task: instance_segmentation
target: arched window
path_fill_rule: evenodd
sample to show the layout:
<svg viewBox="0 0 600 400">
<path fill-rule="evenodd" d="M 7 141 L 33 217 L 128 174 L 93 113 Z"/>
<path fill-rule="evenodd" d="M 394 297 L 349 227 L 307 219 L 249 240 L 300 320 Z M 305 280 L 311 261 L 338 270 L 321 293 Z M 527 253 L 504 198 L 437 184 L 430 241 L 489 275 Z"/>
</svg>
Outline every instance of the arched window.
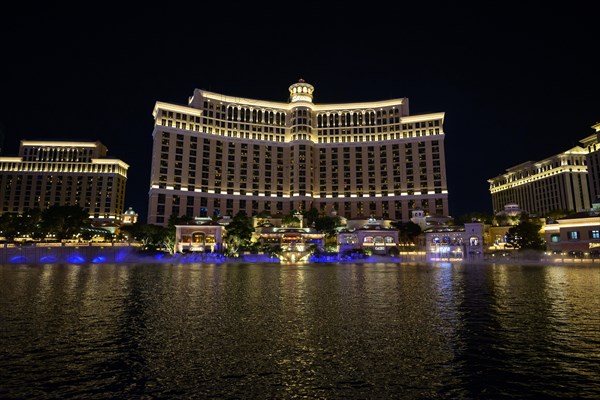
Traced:
<svg viewBox="0 0 600 400">
<path fill-rule="evenodd" d="M 206 236 L 204 232 L 194 232 L 193 234 L 192 232 L 191 242 L 197 244 L 204 244 L 205 242 L 205 238 Z"/>
</svg>

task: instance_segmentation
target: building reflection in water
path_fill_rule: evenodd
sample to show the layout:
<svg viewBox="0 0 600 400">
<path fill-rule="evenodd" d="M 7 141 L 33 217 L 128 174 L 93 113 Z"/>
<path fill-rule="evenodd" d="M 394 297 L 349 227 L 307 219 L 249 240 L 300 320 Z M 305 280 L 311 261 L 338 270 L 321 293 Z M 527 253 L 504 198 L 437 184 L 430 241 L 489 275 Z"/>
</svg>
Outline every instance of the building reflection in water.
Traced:
<svg viewBox="0 0 600 400">
<path fill-rule="evenodd" d="M 301 265 L 219 264 L 131 264 L 15 266 L 0 269 L 3 331 L 0 336 L 4 364 L 13 372 L 3 375 L 3 384 L 18 399 L 53 390 L 57 397 L 83 397 L 83 393 L 106 393 L 115 398 L 190 396 L 219 397 L 284 398 L 288 397 L 391 398 L 401 390 L 409 398 L 489 398 L 490 391 L 508 393 L 508 398 L 522 398 L 554 390 L 567 397 L 576 392 L 591 394 L 589 388 L 600 383 L 597 376 L 600 287 L 598 269 L 585 267 L 435 264 L 305 264 Z"/>
</svg>

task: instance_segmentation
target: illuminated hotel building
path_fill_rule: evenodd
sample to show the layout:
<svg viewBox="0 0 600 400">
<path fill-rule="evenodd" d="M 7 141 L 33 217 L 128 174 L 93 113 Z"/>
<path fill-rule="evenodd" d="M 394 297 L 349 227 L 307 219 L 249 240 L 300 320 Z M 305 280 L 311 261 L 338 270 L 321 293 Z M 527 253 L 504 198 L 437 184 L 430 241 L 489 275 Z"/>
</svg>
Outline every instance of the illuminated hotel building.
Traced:
<svg viewBox="0 0 600 400">
<path fill-rule="evenodd" d="M 171 215 L 205 216 L 234 215 L 243 210 L 248 216 L 264 212 L 274 215 L 289 215 L 294 209 L 303 211 L 313 207 L 323 213 L 335 212 L 345 218 L 373 217 L 409 221 L 411 210 L 419 207 L 433 215 L 448 215 L 448 197 L 446 179 L 443 124 L 444 112 L 409 116 L 408 98 L 359 103 L 333 104 L 313 104 L 313 86 L 301 80 L 289 87 L 289 103 L 239 98 L 196 89 L 186 105 L 179 105 L 157 102 L 153 111 L 154 121 L 152 162 L 147 223 L 166 224 Z"/>
<path fill-rule="evenodd" d="M 571 211 L 575 212 L 589 209 L 591 205 L 588 187 L 588 169 L 586 163 L 587 149 L 577 146 L 569 150 L 537 162 L 529 161 L 507 169 L 505 174 L 496 177 L 488 180 L 493 206 L 494 213 L 503 210 L 505 205 L 511 203 L 517 203 L 526 213 L 543 216 L 553 211 Z"/>
<path fill-rule="evenodd" d="M 27 209 L 45 209 L 53 205 L 76 205 L 85 209 L 95 222 L 108 222 L 120 220 L 123 213 L 127 172 L 129 165 L 120 160 L 107 157 L 107 148 L 99 142 L 41 141 L 21 140 L 18 157 L 0 157 L 0 207 L 1 213 L 11 212 L 20 213 Z"/>
<path fill-rule="evenodd" d="M 595 129 L 595 133 L 585 138 L 580 141 L 587 151 L 588 183 L 589 183 L 590 197 L 593 202 L 600 200 L 600 122 L 591 127 Z"/>
</svg>

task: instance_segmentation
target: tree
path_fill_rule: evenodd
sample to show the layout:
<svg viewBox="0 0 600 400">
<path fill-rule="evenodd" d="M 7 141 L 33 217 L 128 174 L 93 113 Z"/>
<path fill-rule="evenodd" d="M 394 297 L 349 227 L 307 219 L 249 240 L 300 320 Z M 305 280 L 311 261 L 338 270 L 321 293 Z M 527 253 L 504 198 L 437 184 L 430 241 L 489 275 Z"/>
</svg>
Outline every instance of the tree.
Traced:
<svg viewBox="0 0 600 400">
<path fill-rule="evenodd" d="M 18 213 L 14 212 L 7 212 L 0 215 L 0 236 L 5 237 L 8 241 L 12 241 L 20 232 L 20 217 Z"/>
<path fill-rule="evenodd" d="M 326 248 L 334 247 L 337 243 L 337 233 L 336 228 L 340 226 L 340 218 L 336 216 L 330 216 L 324 215 L 319 217 L 315 221 L 315 228 L 316 230 L 325 234 L 325 244 Z"/>
<path fill-rule="evenodd" d="M 175 252 L 175 232 L 172 232 L 167 230 L 163 236 L 161 243 L 161 247 L 165 250 L 172 256 Z"/>
<path fill-rule="evenodd" d="M 548 220 L 553 221 L 563 218 L 568 215 L 574 213 L 574 211 L 570 210 L 560 210 L 556 209 L 558 210 L 553 210 L 547 213 L 545 216 Z"/>
<path fill-rule="evenodd" d="M 23 213 L 21 213 L 19 220 L 20 225 L 20 229 L 22 233 L 29 234 L 33 238 L 38 240 L 44 238 L 46 234 L 42 224 L 43 218 L 41 209 L 37 208 L 31 209 L 25 209 Z"/>
<path fill-rule="evenodd" d="M 491 214 L 479 212 L 472 212 L 463 215 L 459 217 L 454 220 L 454 224 L 458 225 L 462 225 L 465 223 L 469 223 L 473 221 L 473 219 L 480 222 L 487 224 L 492 224 L 493 218 L 494 218 Z"/>
<path fill-rule="evenodd" d="M 505 214 L 499 214 L 493 217 L 493 224 L 496 226 L 508 226 L 509 224 L 509 216 Z"/>
<path fill-rule="evenodd" d="M 303 215 L 307 220 L 307 222 L 308 226 L 312 226 L 313 223 L 319 218 L 319 214 L 318 210 L 314 207 L 312 207 L 308 210 L 304 211 Z"/>
<path fill-rule="evenodd" d="M 265 210 L 263 210 L 255 216 L 257 226 L 260 226 L 266 223 L 268 223 L 271 217 L 271 215 L 269 211 Z"/>
<path fill-rule="evenodd" d="M 244 211 L 239 211 L 233 218 L 230 223 L 226 227 L 226 231 L 223 239 L 231 253 L 235 254 L 241 248 L 248 248 L 251 244 L 251 240 L 254 229 L 252 222 L 252 218 L 248 216 Z"/>
<path fill-rule="evenodd" d="M 517 249 L 545 250 L 545 243 L 540 234 L 541 225 L 533 220 L 524 220 L 509 229 L 506 235 L 507 242 Z"/>
<path fill-rule="evenodd" d="M 80 233 L 83 227 L 90 225 L 89 214 L 86 210 L 79 206 L 70 206 L 54 205 L 42 211 L 42 218 L 41 227 L 44 232 L 55 234 L 57 240 L 69 239 Z"/>
<path fill-rule="evenodd" d="M 411 221 L 406 222 L 398 221 L 394 221 L 390 225 L 399 231 L 399 242 L 404 243 L 409 243 L 414 244 L 416 237 L 421 234 L 422 230 L 419 225 Z"/>
<path fill-rule="evenodd" d="M 314 221 L 315 225 L 315 229 L 327 235 L 336 235 L 336 229 L 340 224 L 340 218 L 336 216 L 336 217 L 324 215 L 319 217 Z"/>
<path fill-rule="evenodd" d="M 142 243 L 142 250 L 154 250 L 162 245 L 162 243 L 165 233 L 165 228 L 161 226 L 150 224 L 146 224 L 139 222 L 129 226 L 125 226 L 120 229 L 128 234 L 129 238 Z"/>
<path fill-rule="evenodd" d="M 293 212 L 291 214 L 283 217 L 282 220 L 282 225 L 288 227 L 299 227 L 301 222 L 300 219 L 295 216 Z"/>
</svg>

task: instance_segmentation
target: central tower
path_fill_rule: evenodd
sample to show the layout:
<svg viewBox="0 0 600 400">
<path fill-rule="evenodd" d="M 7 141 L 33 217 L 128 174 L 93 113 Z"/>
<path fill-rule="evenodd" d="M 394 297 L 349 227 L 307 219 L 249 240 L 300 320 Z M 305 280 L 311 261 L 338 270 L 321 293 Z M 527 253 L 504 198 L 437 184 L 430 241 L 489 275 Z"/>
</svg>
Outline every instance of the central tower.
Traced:
<svg viewBox="0 0 600 400">
<path fill-rule="evenodd" d="M 292 199 L 293 208 L 297 210 L 305 210 L 312 205 L 313 179 L 313 175 L 311 166 L 313 157 L 314 145 L 312 133 L 312 129 L 313 123 L 312 119 L 313 97 L 314 87 L 301 79 L 296 83 L 289 86 L 291 108 L 289 137 L 290 145 L 290 195 Z"/>
<path fill-rule="evenodd" d="M 293 84 L 289 87 L 290 97 L 290 103 L 301 102 L 305 102 L 312 103 L 314 88 L 313 86 L 307 83 L 303 79 L 299 79 L 297 83 Z"/>
</svg>

